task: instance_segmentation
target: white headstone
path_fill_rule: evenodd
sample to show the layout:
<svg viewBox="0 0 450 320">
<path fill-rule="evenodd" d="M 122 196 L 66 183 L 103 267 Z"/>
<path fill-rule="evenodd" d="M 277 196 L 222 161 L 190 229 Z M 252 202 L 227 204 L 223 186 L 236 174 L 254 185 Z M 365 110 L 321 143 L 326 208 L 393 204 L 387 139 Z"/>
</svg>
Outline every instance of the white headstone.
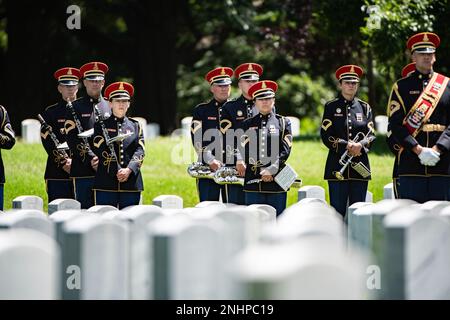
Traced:
<svg viewBox="0 0 450 320">
<path fill-rule="evenodd" d="M 64 236 L 63 227 L 66 222 L 75 219 L 86 216 L 79 210 L 59 210 L 48 217 L 54 223 L 55 227 L 55 239 L 61 248 L 65 248 L 64 243 Z M 67 267 L 61 262 L 59 266 L 60 268 L 60 279 L 67 279 Z M 59 288 L 59 293 L 61 297 L 63 297 L 66 286 L 65 282 L 61 284 Z"/>
<path fill-rule="evenodd" d="M 299 201 L 305 198 L 315 198 L 326 201 L 325 200 L 325 189 L 320 186 L 304 186 L 299 189 L 298 194 L 298 201 Z"/>
<path fill-rule="evenodd" d="M 391 183 L 386 184 L 383 189 L 383 199 L 395 199 L 395 196 L 394 189 L 392 181 Z"/>
<path fill-rule="evenodd" d="M 64 236 L 63 231 L 63 227 L 64 223 L 70 220 L 85 216 L 85 214 L 83 214 L 81 210 L 59 210 L 49 216 L 49 220 L 53 222 L 55 227 L 55 238 L 58 243 L 62 248 L 63 246 L 63 240 Z"/>
<path fill-rule="evenodd" d="M 60 299 L 58 287 L 60 281 L 59 276 L 60 249 L 54 240 L 41 233 L 32 230 L 20 229 L 21 230 L 0 231 L 0 300 L 21 299 L 35 299 L 39 300 Z"/>
<path fill-rule="evenodd" d="M 43 199 L 37 196 L 31 195 L 23 195 L 25 196 L 20 196 L 13 199 L 12 208 L 15 209 L 26 209 L 43 210 Z"/>
<path fill-rule="evenodd" d="M 131 206 L 119 211 L 115 218 L 124 221 L 128 224 L 130 237 L 129 242 L 130 247 L 129 250 L 130 255 L 129 264 L 130 275 L 129 284 L 130 299 L 153 299 L 153 263 L 153 246 L 147 235 L 147 225 L 152 221 L 163 216 L 163 212 L 161 208 L 151 205 L 139 205 L 137 206 Z"/>
<path fill-rule="evenodd" d="M 183 131 L 186 135 L 190 135 L 191 126 L 192 118 L 193 117 L 188 116 L 190 117 L 186 117 L 181 120 L 181 127 Z"/>
<path fill-rule="evenodd" d="M 254 208 L 262 210 L 266 212 L 267 214 L 267 218 L 263 220 L 269 224 L 276 223 L 276 209 L 273 207 L 269 205 L 263 204 L 253 204 L 247 207 L 252 208 Z"/>
<path fill-rule="evenodd" d="M 221 256 L 223 243 L 217 230 L 209 224 L 203 223 L 180 216 L 170 216 L 157 219 L 149 224 L 149 235 L 153 241 L 155 268 L 154 276 L 155 286 L 155 299 L 217 299 L 221 297 L 220 279 L 223 261 Z"/>
<path fill-rule="evenodd" d="M 11 210 L 6 213 L 1 215 L 0 216 L 0 229 L 11 229 L 22 228 L 31 229 L 42 233 L 52 238 L 56 237 L 55 236 L 55 229 L 53 224 L 45 215 L 42 211 L 36 210 Z"/>
<path fill-rule="evenodd" d="M 63 265 L 66 269 L 66 277 L 61 281 L 64 288 L 63 299 L 128 299 L 128 281 L 129 237 L 127 225 L 116 220 L 104 219 L 97 215 L 87 214 L 83 217 L 71 220 L 66 222 L 63 227 L 64 235 L 62 253 L 62 259 Z"/>
<path fill-rule="evenodd" d="M 55 199 L 48 204 L 48 214 L 50 215 L 57 211 L 62 210 L 81 210 L 81 204 L 77 200 L 71 199 Z"/>
<path fill-rule="evenodd" d="M 373 201 L 373 196 L 372 192 L 368 191 L 367 190 L 365 201 L 366 202 L 372 203 Z"/>
<path fill-rule="evenodd" d="M 327 202 L 325 200 L 316 198 L 304 198 L 302 199 L 296 203 L 299 204 L 303 204 L 314 203 L 318 203 L 327 204 Z"/>
<path fill-rule="evenodd" d="M 221 208 L 225 208 L 227 207 L 226 204 L 223 203 L 219 201 L 202 201 L 195 205 L 195 208 L 201 208 L 213 206 Z"/>
<path fill-rule="evenodd" d="M 153 199 L 152 204 L 162 208 L 163 209 L 182 209 L 183 207 L 183 200 L 181 197 L 174 195 L 160 195 Z"/>
<path fill-rule="evenodd" d="M 370 226 L 368 221 L 364 220 L 366 216 L 363 211 L 363 214 L 358 213 L 356 217 L 355 216 L 357 210 L 364 207 L 368 206 L 373 205 L 373 203 L 365 202 L 357 202 L 347 208 L 347 213 L 346 217 L 347 221 L 348 228 L 347 226 L 347 231 L 348 241 L 353 241 L 365 243 L 362 239 L 368 239 L 361 234 L 366 230 L 367 231 Z M 362 221 L 357 219 L 361 218 Z"/>
<path fill-rule="evenodd" d="M 377 115 L 379 116 L 375 116 L 375 126 L 377 133 L 382 134 L 386 134 L 388 130 L 388 124 L 389 120 L 387 116 L 383 115 Z"/>
<path fill-rule="evenodd" d="M 158 123 L 148 123 L 146 127 L 146 139 L 150 140 L 159 137 L 160 133 L 160 127 Z"/>
<path fill-rule="evenodd" d="M 23 120 L 21 124 L 22 128 L 22 138 L 24 143 L 39 143 L 40 141 L 40 130 L 41 126 L 39 121 L 35 119 L 25 119 L 27 120 Z"/>
<path fill-rule="evenodd" d="M 386 217 L 384 223 L 386 236 L 384 248 L 384 263 L 382 280 L 383 294 L 383 299 L 450 299 L 450 276 L 448 270 L 450 263 L 450 223 L 445 219 L 437 215 L 427 213 L 417 208 L 413 210 L 406 208 Z"/>
<path fill-rule="evenodd" d="M 290 116 L 286 117 L 289 119 L 291 123 L 292 135 L 295 138 L 300 136 L 300 119 L 296 117 Z"/>
<path fill-rule="evenodd" d="M 118 211 L 118 208 L 115 207 L 110 205 L 96 205 L 94 206 L 93 206 L 88 209 L 87 208 L 87 212 L 96 213 L 103 213 L 101 214 L 111 211 Z"/>
<path fill-rule="evenodd" d="M 434 214 L 438 214 L 444 209 L 450 206 L 450 202 L 448 201 L 428 201 L 424 203 L 419 205 L 421 210 L 431 214 L 434 213 Z"/>
<path fill-rule="evenodd" d="M 288 208 L 278 219 L 277 224 L 274 228 L 266 229 L 262 237 L 263 242 L 288 242 L 305 236 L 318 235 L 327 236 L 337 239 L 334 241 L 341 241 L 344 236 L 344 225 L 341 216 L 330 206 L 317 202 L 313 203 L 305 204 L 298 203 Z"/>
<path fill-rule="evenodd" d="M 287 208 L 280 216 L 280 218 L 286 216 L 303 214 L 305 211 L 313 213 L 318 212 L 320 213 L 324 211 L 331 214 L 331 213 L 335 214 L 336 212 L 333 207 L 329 206 L 325 201 L 315 198 L 305 198 Z"/>
<path fill-rule="evenodd" d="M 393 213 L 397 210 L 410 207 L 412 205 L 417 203 L 413 200 L 401 199 L 396 199 L 392 200 L 383 200 L 378 202 L 373 206 L 367 207 L 372 209 L 372 241 L 371 248 L 373 253 L 377 259 L 380 264 L 383 264 L 383 251 L 382 253 L 385 233 L 384 235 L 383 219 L 388 215 Z"/>
<path fill-rule="evenodd" d="M 439 215 L 443 217 L 449 221 L 450 221 L 450 207 L 447 207 L 440 210 Z"/>
<path fill-rule="evenodd" d="M 251 247 L 240 253 L 233 263 L 232 270 L 235 280 L 240 284 L 242 295 L 239 299 L 275 300 L 282 299 L 363 299 L 367 296 L 365 268 L 366 264 L 364 259 L 356 255 L 348 255 L 345 249 L 341 245 L 329 239 L 317 236 L 310 238 L 304 238 L 295 242 L 276 244 L 264 244 Z"/>
<path fill-rule="evenodd" d="M 258 218 L 254 215 L 250 214 L 247 210 L 239 208 L 228 208 L 217 211 L 217 217 L 226 223 L 231 229 L 233 233 L 233 241 L 229 243 L 234 247 L 231 249 L 232 255 L 246 246 L 255 242 L 259 239 L 260 228 L 261 226 L 258 222 Z"/>
<path fill-rule="evenodd" d="M 145 118 L 141 117 L 133 117 L 134 120 L 138 121 L 141 129 L 142 129 L 144 137 L 144 139 L 147 139 L 146 133 L 147 121 Z"/>
</svg>

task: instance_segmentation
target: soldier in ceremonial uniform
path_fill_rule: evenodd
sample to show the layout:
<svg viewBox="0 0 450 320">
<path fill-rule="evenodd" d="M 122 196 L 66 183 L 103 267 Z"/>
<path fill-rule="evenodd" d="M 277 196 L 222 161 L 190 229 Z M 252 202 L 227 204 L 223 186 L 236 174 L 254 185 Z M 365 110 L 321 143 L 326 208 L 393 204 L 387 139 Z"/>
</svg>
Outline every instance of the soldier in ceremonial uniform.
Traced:
<svg viewBox="0 0 450 320">
<path fill-rule="evenodd" d="M 229 99 L 231 87 L 231 78 L 233 74 L 233 70 L 228 67 L 219 67 L 208 72 L 205 78 L 210 85 L 210 90 L 213 95 L 213 99 L 208 102 L 197 105 L 193 112 L 193 119 L 191 125 L 191 137 L 193 145 L 199 157 L 198 161 L 209 166 L 212 171 L 216 171 L 223 165 L 224 159 L 223 140 L 220 130 L 220 120 L 223 104 Z M 216 183 L 211 179 L 202 178 L 204 179 L 197 179 L 197 185 L 200 201 L 218 201 L 222 190 L 222 198 L 223 202 L 227 202 L 227 195 L 224 187 Z"/>
<path fill-rule="evenodd" d="M 104 85 L 104 79 L 109 67 L 101 62 L 91 62 L 84 65 L 79 69 L 86 89 L 87 96 L 78 99 L 73 102 L 72 107 L 69 103 L 66 113 L 65 129 L 67 137 L 67 142 L 72 152 L 72 162 L 70 176 L 73 180 L 74 191 L 75 199 L 81 203 L 81 208 L 88 208 L 94 205 L 92 189 L 98 164 L 98 158 L 93 152 L 91 148 L 91 143 L 92 135 L 88 138 L 80 138 L 77 134 L 93 129 L 95 120 L 94 109 L 94 105 L 98 105 L 101 111 L 106 117 L 110 115 L 110 108 L 107 102 L 102 98 L 101 91 Z"/>
<path fill-rule="evenodd" d="M 99 159 L 99 163 L 93 187 L 95 203 L 97 205 L 111 205 L 120 209 L 133 205 L 138 205 L 140 201 L 140 196 L 143 189 L 143 182 L 141 172 L 141 168 L 145 153 L 145 148 L 143 134 L 143 130 L 138 121 L 127 117 L 126 113 L 130 105 L 130 99 L 134 93 L 134 89 L 132 85 L 126 82 L 117 82 L 109 85 L 105 91 L 105 96 L 109 101 L 111 108 L 112 114 L 108 119 L 95 122 L 94 130 L 93 150 Z M 116 138 L 123 134 L 122 138 L 108 145 L 108 140 Z"/>
<path fill-rule="evenodd" d="M 240 138 L 243 133 L 242 126 L 244 120 L 252 117 L 259 112 L 253 102 L 253 98 L 248 93 L 249 88 L 258 81 L 264 69 L 259 64 L 253 63 L 244 63 L 237 67 L 233 73 L 238 80 L 238 86 L 242 93 L 240 97 L 236 99 L 228 101 L 223 105 L 221 119 L 220 123 L 221 131 L 224 135 L 224 140 L 226 160 L 226 166 L 236 167 L 240 176 L 244 177 L 246 167 L 242 162 L 236 163 L 236 152 Z M 243 205 L 245 204 L 245 194 L 242 186 L 234 184 L 225 186 L 228 196 L 228 202 Z"/>
<path fill-rule="evenodd" d="M 398 190 L 399 186 L 398 169 L 398 154 L 401 149 L 400 144 L 395 139 L 392 135 L 392 131 L 388 123 L 388 131 L 386 137 L 386 141 L 389 148 L 395 157 L 394 161 L 392 177 L 393 179 L 393 187 L 395 198 L 399 199 Z M 402 79 L 412 74 L 415 70 L 415 63 L 413 62 L 405 66 L 402 70 Z M 389 118 L 390 109 L 388 106 L 387 111 L 387 115 Z"/>
<path fill-rule="evenodd" d="M 12 128 L 8 114 L 4 107 L 0 105 L 0 150 L 5 149 L 10 150 L 14 146 L 15 142 L 15 134 Z M 2 158 L 0 153 L 0 210 L 3 210 L 4 196 L 5 172 Z"/>
<path fill-rule="evenodd" d="M 274 180 L 277 173 L 285 167 L 285 163 L 289 157 L 292 145 L 292 138 L 291 125 L 289 119 L 274 113 L 275 99 L 275 93 L 278 87 L 276 82 L 266 80 L 255 83 L 249 90 L 249 93 L 253 98 L 259 113 L 251 118 L 245 120 L 242 125 L 246 133 L 241 136 L 240 149 L 238 156 L 238 161 L 243 161 L 246 166 L 244 186 L 246 205 L 255 204 L 267 204 L 273 206 L 276 210 L 277 216 L 283 212 L 286 207 L 287 196 L 287 192 L 278 185 Z"/>
<path fill-rule="evenodd" d="M 421 203 L 431 200 L 448 200 L 450 184 L 449 180 L 450 174 L 450 90 L 448 78 L 433 71 L 433 65 L 436 60 L 435 52 L 440 43 L 440 39 L 435 33 L 423 32 L 414 35 L 408 39 L 407 46 L 412 55 L 412 59 L 416 64 L 416 70 L 409 76 L 398 80 L 393 86 L 388 105 L 389 111 L 389 126 L 395 140 L 399 142 L 401 148 L 398 154 L 399 198 L 411 199 Z"/>
<path fill-rule="evenodd" d="M 362 68 L 356 65 L 346 65 L 337 69 L 335 75 L 339 83 L 341 92 L 337 98 L 326 103 L 324 109 L 321 130 L 322 141 L 329 150 L 323 179 L 328 180 L 330 203 L 344 218 L 348 206 L 356 202 L 361 202 L 365 201 L 370 173 L 370 167 L 367 153 L 375 139 L 372 112 L 369 104 L 357 98 L 356 95 L 360 79 L 363 73 Z M 339 161 L 346 151 L 348 158 L 353 157 L 345 169 L 341 171 L 344 166 Z"/>
<path fill-rule="evenodd" d="M 61 100 L 57 103 L 47 107 L 41 115 L 45 122 L 41 127 L 41 141 L 48 155 L 44 177 L 48 196 L 48 202 L 62 198 L 74 198 L 73 191 L 73 184 L 69 175 L 72 161 L 70 153 L 70 150 L 59 150 L 57 144 L 62 145 L 66 140 L 65 130 L 64 128 L 67 109 L 66 106 L 68 100 L 72 101 L 76 100 L 80 73 L 77 68 L 67 67 L 58 70 L 53 74 L 58 83 L 57 89 L 61 95 Z M 52 134 L 56 137 L 57 141 L 53 141 Z"/>
</svg>

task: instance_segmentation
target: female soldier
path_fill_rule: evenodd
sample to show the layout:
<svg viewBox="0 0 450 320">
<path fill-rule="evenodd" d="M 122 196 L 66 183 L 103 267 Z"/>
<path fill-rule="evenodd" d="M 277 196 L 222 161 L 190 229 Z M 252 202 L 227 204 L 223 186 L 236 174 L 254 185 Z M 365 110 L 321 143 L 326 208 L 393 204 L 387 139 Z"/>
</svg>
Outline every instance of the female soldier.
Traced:
<svg viewBox="0 0 450 320">
<path fill-rule="evenodd" d="M 245 120 L 243 126 L 245 133 L 241 138 L 241 151 L 237 157 L 237 163 L 246 164 L 244 189 L 246 205 L 255 204 L 267 204 L 272 206 L 276 209 L 277 215 L 281 214 L 286 207 L 287 192 L 278 185 L 274 180 L 275 175 L 282 169 L 283 169 L 291 151 L 292 141 L 291 125 L 288 119 L 274 113 L 275 95 L 278 86 L 275 82 L 267 80 L 255 83 L 249 90 L 249 95 L 253 98 L 259 114 Z M 245 157 L 241 156 L 245 151 Z"/>
<path fill-rule="evenodd" d="M 367 153 L 372 143 L 375 139 L 371 108 L 367 103 L 355 97 L 357 92 L 360 79 L 363 73 L 362 68 L 356 65 L 345 65 L 336 70 L 335 75 L 338 81 L 341 92 L 337 98 L 325 104 L 324 112 L 321 129 L 321 137 L 323 142 L 329 149 L 325 170 L 324 179 L 328 180 L 330 203 L 344 218 L 348 206 L 356 202 L 364 202 L 370 177 L 370 167 Z M 345 152 L 347 157 L 342 157 Z M 346 164 L 348 165 L 342 170 Z"/>
<path fill-rule="evenodd" d="M 97 119 L 94 128 L 93 150 L 99 159 L 99 163 L 94 182 L 94 197 L 96 205 L 112 205 L 121 209 L 128 206 L 139 204 L 141 191 L 143 190 L 143 183 L 140 170 L 143 161 L 145 149 L 142 129 L 137 121 L 127 117 L 126 113 L 130 105 L 130 99 L 133 95 L 134 89 L 131 84 L 124 82 L 116 82 L 108 86 L 105 91 L 105 96 L 111 108 L 112 114 L 108 119 Z"/>
</svg>

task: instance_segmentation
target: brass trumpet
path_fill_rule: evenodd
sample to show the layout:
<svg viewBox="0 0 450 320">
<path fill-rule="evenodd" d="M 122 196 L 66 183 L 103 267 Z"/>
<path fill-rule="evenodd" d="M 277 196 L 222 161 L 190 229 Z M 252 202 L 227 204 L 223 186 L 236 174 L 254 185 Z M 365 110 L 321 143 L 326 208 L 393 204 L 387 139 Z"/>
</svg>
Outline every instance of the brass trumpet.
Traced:
<svg viewBox="0 0 450 320">
<path fill-rule="evenodd" d="M 344 180 L 344 173 L 346 169 L 350 164 L 353 169 L 364 178 L 367 178 L 371 173 L 369 169 L 361 162 L 356 163 L 352 162 L 353 156 L 349 154 L 348 150 L 346 150 L 339 160 L 339 164 L 343 167 L 338 171 L 333 172 L 334 176 L 339 180 Z M 353 141 L 355 143 L 362 141 L 367 138 L 370 132 L 370 129 L 366 135 L 362 132 L 358 132 Z M 367 153 L 368 150 L 365 149 Z"/>
</svg>

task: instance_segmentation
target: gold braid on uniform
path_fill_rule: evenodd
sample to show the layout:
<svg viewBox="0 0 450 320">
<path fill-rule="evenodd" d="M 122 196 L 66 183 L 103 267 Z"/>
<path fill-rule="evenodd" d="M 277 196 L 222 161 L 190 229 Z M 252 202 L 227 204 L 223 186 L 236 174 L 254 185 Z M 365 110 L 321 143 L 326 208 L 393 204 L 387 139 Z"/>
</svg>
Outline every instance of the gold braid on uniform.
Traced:
<svg viewBox="0 0 450 320">
<path fill-rule="evenodd" d="M 251 169 L 254 174 L 256 174 L 258 168 L 263 166 L 261 165 L 263 165 L 261 160 L 255 161 L 254 157 L 249 159 L 249 164 L 251 165 Z"/>
<path fill-rule="evenodd" d="M 54 162 L 58 163 L 57 164 L 57 167 L 64 162 L 65 158 L 58 150 L 53 150 Z"/>
<path fill-rule="evenodd" d="M 338 145 L 338 144 L 340 140 L 339 138 L 337 139 L 332 136 L 331 135 L 328 139 L 332 144 L 332 148 L 336 149 L 337 151 Z"/>
<path fill-rule="evenodd" d="M 6 142 L 10 140 L 10 138 L 6 135 L 0 134 L 0 144 L 4 144 Z"/>
<path fill-rule="evenodd" d="M 109 170 L 111 162 L 114 160 L 114 156 L 109 154 L 107 151 L 103 151 L 102 153 L 102 157 L 106 160 L 103 163 L 103 165 L 107 166 L 107 171 L 109 174 Z"/>
<path fill-rule="evenodd" d="M 89 148 L 86 144 L 82 143 L 77 145 L 77 150 L 80 151 L 80 157 L 82 157 L 82 161 L 85 161 L 85 156 L 89 149 Z"/>
</svg>

